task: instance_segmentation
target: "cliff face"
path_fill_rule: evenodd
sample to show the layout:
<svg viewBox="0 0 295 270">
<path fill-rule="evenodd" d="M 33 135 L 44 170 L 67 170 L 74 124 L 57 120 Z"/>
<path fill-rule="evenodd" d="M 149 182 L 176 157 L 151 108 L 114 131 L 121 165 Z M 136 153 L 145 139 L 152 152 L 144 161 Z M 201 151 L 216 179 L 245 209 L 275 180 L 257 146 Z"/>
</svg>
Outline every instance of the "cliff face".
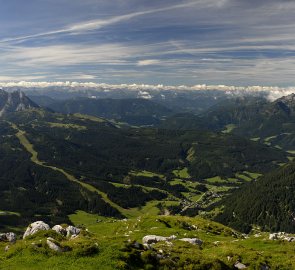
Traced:
<svg viewBox="0 0 295 270">
<path fill-rule="evenodd" d="M 21 92 L 20 91 L 16 91 L 11 93 L 9 93 L 1 89 L 0 90 L 0 117 L 10 112 L 21 111 L 30 108 L 37 108 L 38 106 Z"/>
</svg>

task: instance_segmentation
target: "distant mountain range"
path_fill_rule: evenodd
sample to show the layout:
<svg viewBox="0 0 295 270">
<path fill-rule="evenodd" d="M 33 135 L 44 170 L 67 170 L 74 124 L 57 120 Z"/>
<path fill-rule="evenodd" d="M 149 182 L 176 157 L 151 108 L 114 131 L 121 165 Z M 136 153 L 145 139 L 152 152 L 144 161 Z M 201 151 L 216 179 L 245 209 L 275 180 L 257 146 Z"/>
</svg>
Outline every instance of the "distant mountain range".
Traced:
<svg viewBox="0 0 295 270">
<path fill-rule="evenodd" d="M 95 99 L 114 99 L 118 100 L 127 99 L 141 99 L 149 100 L 162 105 L 175 112 L 186 112 L 201 113 L 220 101 L 232 98 L 233 97 L 222 91 L 185 91 L 177 90 L 173 91 L 157 90 L 149 90 L 145 91 L 139 90 L 128 90 L 124 89 L 118 90 L 94 90 L 85 88 L 79 91 L 69 90 L 51 88 L 49 89 L 43 89 L 39 91 L 35 89 L 25 89 L 25 93 L 34 101 L 39 104 L 47 106 L 54 103 L 52 100 L 61 101 L 84 98 Z"/>
<path fill-rule="evenodd" d="M 158 124 L 162 120 L 168 116 L 173 114 L 173 111 L 162 105 L 149 100 L 143 99 L 100 99 L 82 98 L 77 99 L 55 102 L 48 105 L 49 108 L 56 112 L 65 113 L 70 113 L 72 114 L 77 113 L 86 114 L 94 116 L 106 118 L 115 120 L 119 122 L 125 122 L 131 125 L 151 125 Z"/>
</svg>

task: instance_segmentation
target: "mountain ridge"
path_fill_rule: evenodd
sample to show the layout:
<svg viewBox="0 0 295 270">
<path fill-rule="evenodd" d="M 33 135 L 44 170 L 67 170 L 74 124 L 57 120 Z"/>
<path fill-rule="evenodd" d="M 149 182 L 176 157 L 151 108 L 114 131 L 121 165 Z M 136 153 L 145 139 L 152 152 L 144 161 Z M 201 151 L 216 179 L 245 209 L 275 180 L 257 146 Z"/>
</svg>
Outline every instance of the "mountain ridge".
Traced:
<svg viewBox="0 0 295 270">
<path fill-rule="evenodd" d="M 31 108 L 39 108 L 39 106 L 32 101 L 22 92 L 21 91 L 7 92 L 1 89 L 0 90 L 0 117 L 5 115 L 8 113 L 12 112 L 21 111 Z"/>
</svg>

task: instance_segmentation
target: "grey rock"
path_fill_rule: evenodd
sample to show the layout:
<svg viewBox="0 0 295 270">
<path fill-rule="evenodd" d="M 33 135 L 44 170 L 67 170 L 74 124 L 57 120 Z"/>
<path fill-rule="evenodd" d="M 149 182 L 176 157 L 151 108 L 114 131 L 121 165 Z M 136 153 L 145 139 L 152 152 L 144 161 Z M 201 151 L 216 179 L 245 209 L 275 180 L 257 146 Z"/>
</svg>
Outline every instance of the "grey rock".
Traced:
<svg viewBox="0 0 295 270">
<path fill-rule="evenodd" d="M 11 232 L 7 233 L 6 232 L 6 237 L 9 242 L 11 243 L 15 243 L 16 241 L 16 234 Z"/>
<path fill-rule="evenodd" d="M 278 238 L 278 233 L 273 233 L 269 235 L 269 240 L 277 240 Z"/>
<path fill-rule="evenodd" d="M 169 237 L 166 237 L 154 235 L 146 235 L 148 236 L 144 236 L 142 240 L 143 244 L 149 244 L 147 245 L 158 243 L 156 242 L 165 241 L 170 241 L 176 239 L 176 237 L 177 236 L 173 235 Z"/>
<path fill-rule="evenodd" d="M 24 239 L 28 236 L 32 235 L 38 232 L 44 230 L 42 231 L 46 230 L 50 230 L 50 226 L 42 221 L 38 221 L 36 222 L 35 222 L 31 224 L 27 227 L 26 231 L 23 236 L 23 240 Z"/>
<path fill-rule="evenodd" d="M 51 229 L 64 236 L 68 235 L 67 234 L 67 230 L 60 225 L 56 225 Z"/>
<path fill-rule="evenodd" d="M 0 241 L 7 241 L 6 234 L 7 233 L 1 233 L 0 236 Z"/>
<path fill-rule="evenodd" d="M 57 252 L 62 252 L 62 248 L 57 244 L 56 244 L 54 239 L 49 237 L 46 242 L 49 248 Z"/>
<path fill-rule="evenodd" d="M 14 233 L 10 232 L 8 233 L 4 233 L 0 234 L 0 241 L 14 243 L 16 242 L 16 235 Z"/>
<path fill-rule="evenodd" d="M 76 236 L 80 234 L 81 230 L 79 228 L 72 226 L 68 226 L 66 229 L 66 233 L 67 231 L 66 236 L 68 237 L 72 237 L 74 235 Z"/>
<path fill-rule="evenodd" d="M 197 238 L 183 238 L 178 240 L 182 241 L 187 242 L 194 245 L 198 245 L 201 246 L 203 242 L 203 241 Z"/>
<path fill-rule="evenodd" d="M 234 266 L 235 268 L 240 269 L 246 269 L 247 268 L 246 265 L 243 264 L 239 262 L 236 262 Z"/>
</svg>

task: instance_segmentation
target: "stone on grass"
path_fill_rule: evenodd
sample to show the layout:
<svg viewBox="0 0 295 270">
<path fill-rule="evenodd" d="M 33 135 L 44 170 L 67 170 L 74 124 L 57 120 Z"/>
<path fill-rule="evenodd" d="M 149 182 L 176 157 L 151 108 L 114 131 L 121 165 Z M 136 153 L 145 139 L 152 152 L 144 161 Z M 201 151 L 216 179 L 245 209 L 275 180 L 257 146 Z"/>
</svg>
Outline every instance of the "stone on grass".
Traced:
<svg viewBox="0 0 295 270">
<path fill-rule="evenodd" d="M 239 262 L 236 262 L 234 266 L 235 268 L 240 269 L 246 269 L 247 268 L 246 265 L 243 264 Z"/>
<path fill-rule="evenodd" d="M 56 244 L 54 239 L 49 237 L 46 242 L 49 248 L 57 252 L 62 252 L 62 248 L 57 244 Z"/>
<path fill-rule="evenodd" d="M 56 225 L 51 229 L 64 236 L 68 235 L 67 234 L 67 230 L 60 225 Z"/>
<path fill-rule="evenodd" d="M 16 242 L 16 235 L 14 233 L 10 232 L 8 233 L 4 233 L 0 234 L 0 241 L 14 243 Z"/>
<path fill-rule="evenodd" d="M 156 242 L 165 241 L 175 240 L 177 236 L 173 235 L 169 237 L 166 237 L 154 235 L 146 235 L 148 236 L 144 236 L 142 240 L 143 244 L 149 244 L 147 245 L 158 243 Z"/>
<path fill-rule="evenodd" d="M 36 221 L 38 222 L 31 223 L 27 228 L 23 236 L 23 240 L 24 239 L 28 236 L 33 235 L 38 232 L 41 231 L 50 230 L 50 226 L 42 221 Z"/>
<path fill-rule="evenodd" d="M 187 242 L 194 245 L 198 245 L 201 246 L 203 242 L 203 241 L 197 238 L 183 238 L 178 240 L 182 241 Z"/>
<path fill-rule="evenodd" d="M 66 233 L 67 231 L 66 236 L 69 237 L 76 236 L 80 234 L 81 230 L 79 228 L 72 226 L 68 226 L 66 229 Z"/>
</svg>

